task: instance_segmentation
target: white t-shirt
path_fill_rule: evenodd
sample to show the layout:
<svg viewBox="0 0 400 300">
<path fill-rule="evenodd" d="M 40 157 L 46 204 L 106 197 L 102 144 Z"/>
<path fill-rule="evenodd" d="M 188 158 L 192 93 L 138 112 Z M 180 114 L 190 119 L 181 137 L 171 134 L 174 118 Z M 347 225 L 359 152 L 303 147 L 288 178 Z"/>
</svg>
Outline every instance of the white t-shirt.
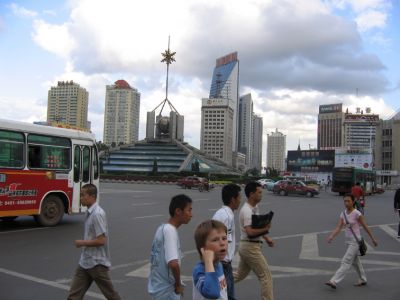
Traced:
<svg viewBox="0 0 400 300">
<path fill-rule="evenodd" d="M 257 205 L 253 207 L 247 202 L 246 201 L 240 210 L 239 217 L 239 221 L 241 232 L 241 240 L 256 240 L 254 241 L 260 240 L 261 237 L 253 238 L 250 239 L 247 234 L 245 230 L 246 225 L 247 226 L 251 226 L 252 220 L 252 215 L 254 214 L 259 215 L 259 209 L 258 205 Z"/>
<path fill-rule="evenodd" d="M 234 214 L 231 208 L 227 206 L 222 206 L 214 215 L 212 219 L 217 220 L 223 223 L 227 228 L 228 250 L 228 252 L 224 259 L 226 261 L 232 261 L 235 253 L 235 229 Z"/>
<path fill-rule="evenodd" d="M 163 232 L 164 232 L 164 243 L 165 259 L 166 263 L 167 263 L 173 260 L 178 260 L 180 264 L 182 256 L 179 238 L 178 236 L 178 232 L 176 227 L 168 223 L 166 224 L 165 224 Z"/>
<path fill-rule="evenodd" d="M 345 232 L 345 238 L 350 239 L 354 240 L 354 236 L 351 231 L 350 229 L 350 225 L 357 237 L 359 240 L 361 237 L 360 228 L 358 218 L 362 215 L 360 211 L 359 211 L 355 209 L 349 214 L 348 215 L 346 210 L 340 214 L 340 218 L 342 219 L 345 224 L 346 227 Z M 346 217 L 349 223 L 351 225 L 347 224 L 345 219 L 343 215 L 345 212 L 346 216 Z"/>
</svg>

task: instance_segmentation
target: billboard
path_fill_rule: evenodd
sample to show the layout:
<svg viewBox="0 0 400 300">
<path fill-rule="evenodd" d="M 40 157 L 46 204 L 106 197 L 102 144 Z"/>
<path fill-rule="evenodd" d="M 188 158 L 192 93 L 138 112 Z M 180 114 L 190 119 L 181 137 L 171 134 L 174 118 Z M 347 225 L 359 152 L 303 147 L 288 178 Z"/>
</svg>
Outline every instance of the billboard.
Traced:
<svg viewBox="0 0 400 300">
<path fill-rule="evenodd" d="M 372 170 L 373 164 L 373 155 L 371 149 L 355 149 L 351 150 L 343 149 L 336 149 L 335 152 L 335 167 L 353 167 L 368 170 Z"/>
<path fill-rule="evenodd" d="M 364 114 L 346 114 L 345 117 L 345 122 L 364 122 L 372 124 L 378 124 L 379 122 L 379 115 L 373 114 L 366 115 Z"/>
<path fill-rule="evenodd" d="M 237 52 L 234 52 L 222 57 L 221 57 L 216 60 L 216 67 L 218 67 L 229 63 L 233 61 L 237 61 Z"/>
<path fill-rule="evenodd" d="M 319 108 L 319 114 L 330 113 L 337 113 L 342 112 L 342 103 L 338 104 L 320 105 Z"/>
<path fill-rule="evenodd" d="M 210 98 L 212 99 L 207 98 L 203 98 L 202 101 L 202 107 L 206 107 L 221 106 L 228 106 L 229 102 L 229 100 L 228 99 L 220 98 Z"/>
<path fill-rule="evenodd" d="M 332 172 L 332 170 L 335 165 L 335 150 L 302 150 L 298 151 L 296 150 L 294 151 L 288 151 L 287 162 L 287 171 L 292 172 L 322 172 L 327 173 Z"/>
</svg>

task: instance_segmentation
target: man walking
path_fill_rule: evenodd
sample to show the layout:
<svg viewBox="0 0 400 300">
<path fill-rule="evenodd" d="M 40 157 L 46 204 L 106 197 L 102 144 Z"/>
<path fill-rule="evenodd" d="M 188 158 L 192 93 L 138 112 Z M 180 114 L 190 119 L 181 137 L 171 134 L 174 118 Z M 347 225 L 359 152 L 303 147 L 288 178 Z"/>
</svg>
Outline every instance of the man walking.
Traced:
<svg viewBox="0 0 400 300">
<path fill-rule="evenodd" d="M 356 209 L 363 213 L 363 207 L 360 201 L 361 201 L 361 199 L 364 195 L 364 191 L 361 186 L 359 181 L 358 183 L 357 181 L 356 185 L 351 188 L 351 194 L 354 196 L 355 200 Z"/>
<path fill-rule="evenodd" d="M 273 300 L 273 286 L 271 273 L 269 269 L 267 261 L 261 252 L 262 242 L 261 237 L 265 240 L 270 247 L 274 247 L 274 241 L 266 235 L 270 227 L 270 223 L 263 228 L 257 229 L 251 227 L 253 213 L 254 214 L 259 216 L 259 209 L 258 204 L 262 198 L 262 186 L 256 182 L 249 182 L 245 188 L 245 194 L 247 198 L 247 202 L 241 207 L 239 215 L 239 220 L 241 232 L 241 239 L 239 245 L 239 251 L 240 261 L 238 269 L 234 274 L 234 279 L 236 283 L 246 278 L 250 271 L 252 270 L 257 276 L 261 286 L 261 300 Z"/>
<path fill-rule="evenodd" d="M 399 218 L 400 218 L 400 188 L 398 188 L 395 193 L 394 200 L 394 211 L 399 214 Z M 400 238 L 400 220 L 399 220 L 398 229 L 398 233 L 397 238 Z"/>
<path fill-rule="evenodd" d="M 120 296 L 115 290 L 111 281 L 108 270 L 111 265 L 108 248 L 108 229 L 106 215 L 103 209 L 96 203 L 97 195 L 97 187 L 92 184 L 87 184 L 82 187 L 80 200 L 82 204 L 88 208 L 84 228 L 84 240 L 75 240 L 75 246 L 82 249 L 82 254 L 69 291 L 68 300 L 81 300 L 94 280 L 105 297 L 110 300 L 121 300 Z"/>
<path fill-rule="evenodd" d="M 182 194 L 173 197 L 170 202 L 169 209 L 170 218 L 166 224 L 161 224 L 156 231 L 152 245 L 150 261 L 150 273 L 148 281 L 148 291 L 152 299 L 157 300 L 173 300 L 180 299 L 183 292 L 183 287 L 180 276 L 181 271 L 180 267 L 182 255 L 181 251 L 180 242 L 177 229 L 183 224 L 188 224 L 192 217 L 192 200 L 187 196 Z"/>
<path fill-rule="evenodd" d="M 224 259 L 221 261 L 223 268 L 224 273 L 227 284 L 227 291 L 229 300 L 235 300 L 234 281 L 232 267 L 231 263 L 235 253 L 235 228 L 234 211 L 238 209 L 240 205 L 241 199 L 241 189 L 239 185 L 233 184 L 227 184 L 222 189 L 222 200 L 224 205 L 214 214 L 213 219 L 222 222 L 227 228 L 228 252 Z"/>
</svg>

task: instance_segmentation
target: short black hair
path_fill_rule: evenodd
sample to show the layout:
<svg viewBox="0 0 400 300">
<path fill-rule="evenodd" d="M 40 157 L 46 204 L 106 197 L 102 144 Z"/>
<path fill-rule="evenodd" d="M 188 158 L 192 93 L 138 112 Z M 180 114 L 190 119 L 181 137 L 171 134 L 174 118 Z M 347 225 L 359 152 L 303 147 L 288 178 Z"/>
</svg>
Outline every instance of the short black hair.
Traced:
<svg viewBox="0 0 400 300">
<path fill-rule="evenodd" d="M 360 186 L 360 182 L 357 182 L 356 185 L 359 186 Z"/>
<path fill-rule="evenodd" d="M 222 200 L 224 204 L 228 206 L 231 202 L 232 198 L 237 198 L 241 190 L 241 188 L 239 185 L 235 184 L 226 184 L 222 189 Z"/>
<path fill-rule="evenodd" d="M 95 197 L 97 200 L 97 188 L 94 184 L 88 183 L 90 184 L 84 184 L 86 185 L 82 186 L 81 191 L 84 191 L 87 195 Z"/>
<path fill-rule="evenodd" d="M 249 197 L 250 196 L 250 192 L 251 193 L 257 192 L 256 191 L 258 187 L 262 187 L 263 186 L 259 183 L 255 181 L 251 181 L 253 182 L 249 182 L 245 187 L 245 193 L 246 197 Z"/>
<path fill-rule="evenodd" d="M 188 204 L 192 203 L 192 199 L 186 195 L 182 194 L 180 194 L 173 197 L 172 198 L 169 207 L 169 213 L 171 217 L 173 217 L 177 208 L 184 210 L 187 205 Z"/>
<path fill-rule="evenodd" d="M 350 194 L 345 194 L 343 198 L 343 199 L 348 197 L 351 198 L 352 202 L 355 202 L 355 198 L 354 195 L 349 193 Z"/>
</svg>

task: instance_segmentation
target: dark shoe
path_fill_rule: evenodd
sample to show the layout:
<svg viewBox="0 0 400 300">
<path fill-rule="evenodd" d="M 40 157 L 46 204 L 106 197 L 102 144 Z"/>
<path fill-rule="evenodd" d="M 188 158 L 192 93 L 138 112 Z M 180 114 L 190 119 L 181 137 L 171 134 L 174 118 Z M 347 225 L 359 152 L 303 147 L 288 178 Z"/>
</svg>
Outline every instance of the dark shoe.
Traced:
<svg viewBox="0 0 400 300">
<path fill-rule="evenodd" d="M 336 286 L 336 284 L 335 284 L 330 281 L 329 281 L 324 284 L 328 286 L 329 286 L 333 289 L 334 289 L 338 288 Z"/>
<path fill-rule="evenodd" d="M 354 284 L 354 286 L 359 287 L 366 286 L 367 284 L 367 282 L 365 281 L 364 281 Z"/>
</svg>

